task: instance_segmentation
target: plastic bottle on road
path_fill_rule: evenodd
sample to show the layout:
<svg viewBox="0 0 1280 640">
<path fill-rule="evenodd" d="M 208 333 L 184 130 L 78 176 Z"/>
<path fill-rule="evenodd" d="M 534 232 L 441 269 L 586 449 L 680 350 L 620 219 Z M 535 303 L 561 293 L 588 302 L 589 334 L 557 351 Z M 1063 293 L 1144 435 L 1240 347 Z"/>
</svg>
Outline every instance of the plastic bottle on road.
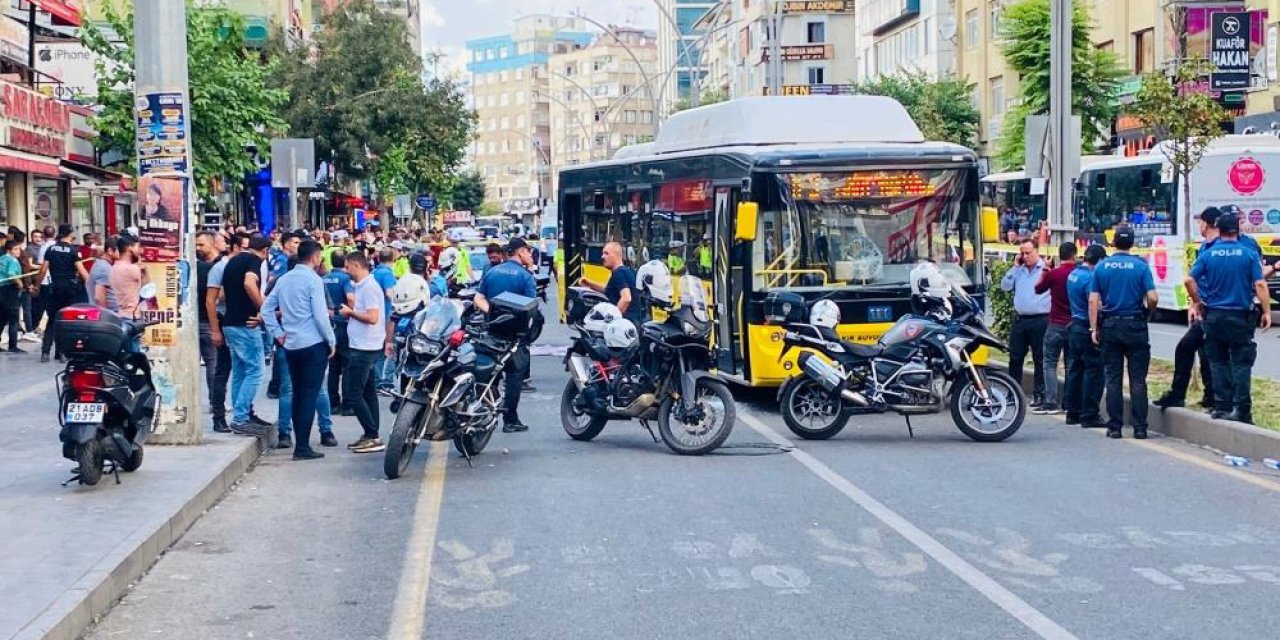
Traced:
<svg viewBox="0 0 1280 640">
<path fill-rule="evenodd" d="M 1266 467 L 1276 470 L 1280 470 L 1280 460 L 1270 458 L 1266 458 L 1262 461 Z"/>
<path fill-rule="evenodd" d="M 1230 466 L 1241 467 L 1249 466 L 1250 462 L 1249 459 L 1244 457 L 1231 455 L 1224 455 L 1224 462 Z"/>
</svg>

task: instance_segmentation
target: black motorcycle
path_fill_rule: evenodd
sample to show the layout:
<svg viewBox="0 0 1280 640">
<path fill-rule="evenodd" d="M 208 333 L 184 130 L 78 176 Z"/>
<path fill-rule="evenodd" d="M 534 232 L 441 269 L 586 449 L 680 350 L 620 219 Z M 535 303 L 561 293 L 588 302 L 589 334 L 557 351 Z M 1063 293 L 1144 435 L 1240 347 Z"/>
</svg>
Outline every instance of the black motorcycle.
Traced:
<svg viewBox="0 0 1280 640">
<path fill-rule="evenodd" d="M 144 354 L 133 352 L 130 346 L 140 338 L 146 325 L 123 321 L 113 312 L 96 306 L 81 304 L 68 307 L 60 311 L 55 327 L 59 352 L 68 359 L 65 368 L 56 378 L 63 456 L 78 465 L 68 483 L 77 481 L 83 485 L 97 485 L 105 471 L 113 474 L 119 484 L 119 471 L 132 472 L 141 467 L 144 453 L 143 445 L 154 427 L 160 400 L 153 384 L 149 362 Z"/>
<path fill-rule="evenodd" d="M 736 420 L 734 400 L 726 384 L 713 375 L 713 355 L 708 343 L 710 329 L 703 290 L 695 277 L 682 287 L 683 303 L 662 322 L 643 323 L 633 344 L 611 347 L 601 332 L 587 329 L 583 322 L 591 309 L 607 300 L 592 289 L 573 287 L 567 291 L 567 313 L 573 342 L 565 357 L 565 366 L 572 376 L 563 390 L 560 411 L 562 427 L 574 440 L 589 441 L 598 436 L 609 421 L 637 419 L 657 443 L 649 422 L 656 419 L 661 440 L 675 453 L 683 455 L 704 455 L 721 446 L 729 436 Z"/>
<path fill-rule="evenodd" d="M 854 413 L 897 413 L 904 416 L 912 437 L 911 416 L 940 413 L 948 406 L 957 428 L 975 441 L 996 442 L 1009 438 L 1021 427 L 1027 407 L 1021 386 L 1007 374 L 975 365 L 972 355 L 981 345 L 1005 351 L 1009 348 L 985 326 L 980 305 L 959 287 L 953 287 L 950 312 L 936 302 L 917 297 L 915 301 L 921 313 L 903 316 L 874 347 L 841 340 L 832 328 L 786 320 L 783 356 L 797 348 L 807 349 L 797 359 L 802 373 L 783 384 L 778 396 L 784 421 L 794 434 L 808 440 L 828 439 L 842 431 Z M 771 309 L 804 308 L 804 301 L 792 293 L 772 294 L 766 304 Z M 783 321 L 787 314 L 773 311 L 770 319 Z"/>
</svg>

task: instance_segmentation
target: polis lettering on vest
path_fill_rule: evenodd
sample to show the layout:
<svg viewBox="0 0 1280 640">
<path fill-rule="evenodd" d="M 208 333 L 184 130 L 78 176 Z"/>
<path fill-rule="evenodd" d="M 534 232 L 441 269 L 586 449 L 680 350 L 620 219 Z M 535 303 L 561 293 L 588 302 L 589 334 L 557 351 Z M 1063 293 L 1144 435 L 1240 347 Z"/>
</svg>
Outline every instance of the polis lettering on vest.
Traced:
<svg viewBox="0 0 1280 640">
<path fill-rule="evenodd" d="M 1132 270 L 1136 268 L 1135 263 L 1124 261 L 1109 261 L 1101 264 L 1102 268 L 1109 270 L 1115 269 Z"/>
</svg>

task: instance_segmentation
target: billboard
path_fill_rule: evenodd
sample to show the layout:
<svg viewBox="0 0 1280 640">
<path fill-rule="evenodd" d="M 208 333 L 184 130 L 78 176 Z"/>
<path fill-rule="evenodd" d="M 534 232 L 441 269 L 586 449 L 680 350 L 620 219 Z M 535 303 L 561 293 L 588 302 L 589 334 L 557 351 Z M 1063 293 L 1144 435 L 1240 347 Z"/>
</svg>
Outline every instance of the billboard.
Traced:
<svg viewBox="0 0 1280 640">
<path fill-rule="evenodd" d="M 51 42 L 36 44 L 36 67 L 39 72 L 56 80 L 59 84 L 42 84 L 41 89 L 56 99 L 84 104 L 92 104 L 97 94 L 97 76 L 95 67 L 98 57 L 87 48 L 78 42 Z"/>
</svg>

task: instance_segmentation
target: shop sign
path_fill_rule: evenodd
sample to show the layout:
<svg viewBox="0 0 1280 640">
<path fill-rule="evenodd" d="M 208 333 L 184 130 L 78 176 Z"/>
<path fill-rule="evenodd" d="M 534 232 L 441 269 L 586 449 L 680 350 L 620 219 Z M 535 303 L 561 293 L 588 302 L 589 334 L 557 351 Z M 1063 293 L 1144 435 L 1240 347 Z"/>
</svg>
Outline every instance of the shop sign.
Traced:
<svg viewBox="0 0 1280 640">
<path fill-rule="evenodd" d="M 834 57 L 834 45 L 827 44 L 825 45 L 810 45 L 780 46 L 782 61 L 803 61 L 826 60 Z M 763 49 L 762 61 L 769 61 L 769 48 Z"/>
<path fill-rule="evenodd" d="M 60 158 L 66 156 L 66 137 L 70 130 L 70 111 L 67 105 L 15 85 L 5 84 L 0 94 L 4 109 L 4 132 L 3 145 L 38 155 Z"/>
<path fill-rule="evenodd" d="M 75 26 L 80 26 L 82 13 L 80 8 L 81 2 L 78 0 L 34 0 L 34 3 L 41 9 L 60 21 Z"/>
<path fill-rule="evenodd" d="M 52 42 L 38 44 L 36 51 L 36 64 L 38 72 L 53 79 L 57 82 L 39 82 L 40 92 L 63 101 L 72 101 L 84 104 L 92 103 L 97 93 L 97 76 L 95 67 L 100 58 L 79 42 Z M 112 63 L 106 61 L 110 68 Z"/>
<path fill-rule="evenodd" d="M 471 224 L 473 221 L 473 215 L 471 211 L 447 211 L 443 213 L 443 220 L 444 224 Z"/>
<path fill-rule="evenodd" d="M 854 11 L 855 0 L 784 0 L 782 9 L 784 14 L 799 13 L 850 13 Z"/>
<path fill-rule="evenodd" d="M 834 95 L 849 95 L 853 92 L 848 85 L 841 85 L 824 84 L 820 85 L 786 85 L 782 87 L 781 95 L 786 96 Z M 763 95 L 771 95 L 770 87 L 765 87 L 763 91 Z"/>
<path fill-rule="evenodd" d="M 1220 12 L 1212 15 L 1212 23 L 1210 49 L 1210 59 L 1215 69 L 1210 75 L 1210 90 L 1244 90 L 1250 87 L 1250 16 L 1248 12 Z"/>
</svg>

